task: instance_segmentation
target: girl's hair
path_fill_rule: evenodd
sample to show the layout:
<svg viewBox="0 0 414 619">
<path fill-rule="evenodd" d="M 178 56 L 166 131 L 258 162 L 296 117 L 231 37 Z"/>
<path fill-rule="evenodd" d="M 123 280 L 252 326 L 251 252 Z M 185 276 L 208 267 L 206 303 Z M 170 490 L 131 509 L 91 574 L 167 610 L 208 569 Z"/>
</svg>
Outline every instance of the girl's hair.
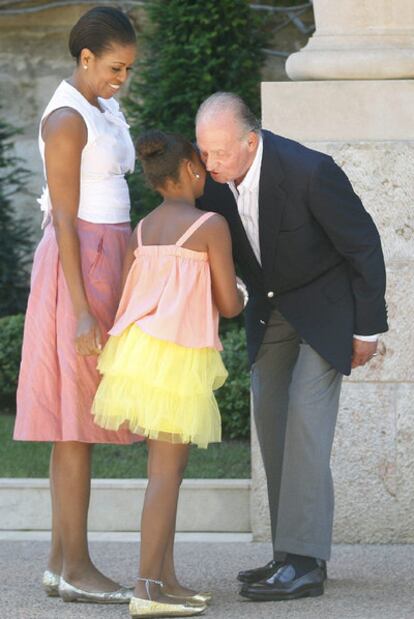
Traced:
<svg viewBox="0 0 414 619">
<path fill-rule="evenodd" d="M 98 56 L 110 49 L 112 43 L 116 43 L 124 45 L 136 44 L 136 34 L 132 25 L 128 17 L 121 11 L 115 8 L 109 7 L 95 7 L 85 13 L 72 28 L 69 38 L 69 49 L 72 56 L 79 62 L 81 50 L 87 48 Z"/>
<path fill-rule="evenodd" d="M 177 182 L 179 178 L 179 170 L 181 162 L 186 159 L 191 160 L 194 156 L 195 150 L 192 144 L 180 135 L 164 132 L 157 130 L 151 130 L 144 133 L 139 136 L 136 144 L 138 158 L 142 164 L 145 176 L 150 185 L 155 189 L 163 187 L 167 179 L 171 179 Z"/>
</svg>

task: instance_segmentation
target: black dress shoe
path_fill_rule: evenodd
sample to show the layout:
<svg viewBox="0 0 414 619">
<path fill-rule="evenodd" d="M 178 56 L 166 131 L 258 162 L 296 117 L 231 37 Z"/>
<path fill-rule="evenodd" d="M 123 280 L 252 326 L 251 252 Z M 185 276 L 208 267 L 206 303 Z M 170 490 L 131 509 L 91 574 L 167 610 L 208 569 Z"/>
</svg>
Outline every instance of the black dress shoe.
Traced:
<svg viewBox="0 0 414 619">
<path fill-rule="evenodd" d="M 279 568 L 283 563 L 282 561 L 271 560 L 265 565 L 261 567 L 242 571 L 238 572 L 237 578 L 240 582 L 249 584 L 258 582 L 266 579 L 273 575 Z"/>
<path fill-rule="evenodd" d="M 244 584 L 241 589 L 240 594 L 244 597 L 257 601 L 275 601 L 290 600 L 305 597 L 315 597 L 324 594 L 324 572 L 319 566 L 303 575 L 297 578 L 295 569 L 293 565 L 288 563 L 283 563 L 273 575 L 266 579 L 256 583 L 248 584 Z"/>
<path fill-rule="evenodd" d="M 238 580 L 243 583 L 255 583 L 260 581 L 265 580 L 274 574 L 284 562 L 282 561 L 271 560 L 265 565 L 261 567 L 248 570 L 240 571 L 237 576 Z M 316 559 L 318 566 L 322 569 L 325 582 L 327 579 L 327 564 L 325 560 L 320 559 Z"/>
<path fill-rule="evenodd" d="M 326 581 L 328 577 L 327 574 L 327 564 L 326 560 L 318 559 L 316 559 L 316 560 L 318 567 L 320 567 L 323 572 L 324 576 L 324 580 Z"/>
</svg>

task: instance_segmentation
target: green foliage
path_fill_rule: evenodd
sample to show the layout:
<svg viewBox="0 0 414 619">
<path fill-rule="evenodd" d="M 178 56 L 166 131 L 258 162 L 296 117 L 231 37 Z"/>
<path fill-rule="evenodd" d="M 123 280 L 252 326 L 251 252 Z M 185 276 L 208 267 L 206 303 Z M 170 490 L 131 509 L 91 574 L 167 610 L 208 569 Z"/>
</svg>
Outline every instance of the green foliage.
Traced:
<svg viewBox="0 0 414 619">
<path fill-rule="evenodd" d="M 28 273 L 28 265 L 30 265 L 32 245 L 30 238 L 30 226 L 16 218 L 12 208 L 12 197 L 18 192 L 23 191 L 28 172 L 20 164 L 20 160 L 12 155 L 13 144 L 12 139 L 18 132 L 0 120 L 0 316 L 5 316 L 24 311 L 27 299 L 29 278 Z"/>
<path fill-rule="evenodd" d="M 144 130 L 153 128 L 180 133 L 192 140 L 194 136 L 194 118 L 199 105 L 206 97 L 219 90 L 231 91 L 241 95 L 256 114 L 260 112 L 260 72 L 264 59 L 262 49 L 265 44 L 265 37 L 258 12 L 252 11 L 247 0 L 204 0 L 200 3 L 193 0 L 153 0 L 147 7 L 148 23 L 144 37 L 145 57 L 137 67 L 137 77 L 131 81 L 129 94 L 124 103 L 134 137 Z M 160 200 L 144 184 L 139 173 L 130 179 L 130 188 L 134 207 L 138 209 L 139 216 L 146 214 Z"/>
<path fill-rule="evenodd" d="M 225 438 L 236 439 L 247 439 L 250 434 L 250 380 L 244 329 L 233 328 L 227 330 L 222 339 L 224 349 L 223 354 L 223 361 L 229 373 L 229 377 L 223 387 L 218 390 L 216 395 L 222 418 L 223 434 Z"/>
<path fill-rule="evenodd" d="M 16 389 L 20 364 L 22 341 L 23 337 L 24 315 L 17 315 L 0 318 L 0 403 L 4 403 L 14 398 Z"/>
<path fill-rule="evenodd" d="M 0 443 L 1 447 L 0 470 L 0 477 L 19 477 L 38 478 L 49 477 L 50 444 L 42 442 L 24 442 L 12 440 L 13 429 L 15 418 L 11 415 L 2 415 L 0 410 Z M 189 464 L 185 472 L 185 478 L 234 478 L 250 478 L 251 474 L 250 465 L 250 446 L 248 441 L 229 441 L 219 444 L 211 444 L 206 451 L 193 446 L 190 452 Z M 147 478 L 147 450 L 144 442 L 132 445 L 109 445 L 99 444 L 95 445 L 92 463 L 92 478 Z"/>
</svg>

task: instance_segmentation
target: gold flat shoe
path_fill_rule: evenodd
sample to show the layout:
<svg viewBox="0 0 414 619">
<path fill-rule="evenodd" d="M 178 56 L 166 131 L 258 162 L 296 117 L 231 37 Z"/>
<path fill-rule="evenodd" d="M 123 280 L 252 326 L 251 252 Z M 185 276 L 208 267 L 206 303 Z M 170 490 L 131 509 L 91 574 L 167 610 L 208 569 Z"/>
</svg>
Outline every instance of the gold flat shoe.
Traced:
<svg viewBox="0 0 414 619">
<path fill-rule="evenodd" d="M 59 586 L 59 595 L 63 601 L 68 602 L 96 603 L 105 604 L 124 604 L 129 603 L 133 595 L 133 588 L 121 587 L 117 590 L 112 592 L 91 592 L 82 590 L 66 582 L 61 576 Z"/>
<path fill-rule="evenodd" d="M 53 572 L 49 570 L 45 570 L 43 574 L 42 583 L 43 588 L 46 593 L 48 597 L 59 597 L 59 589 L 60 575 Z"/>
<path fill-rule="evenodd" d="M 179 604 L 173 604 L 163 603 L 152 600 L 133 597 L 132 598 L 129 605 L 129 612 L 132 619 L 139 619 L 147 617 L 187 617 L 200 615 L 206 610 L 207 606 L 205 605 L 190 605 L 185 603 Z"/>
<path fill-rule="evenodd" d="M 191 604 L 207 604 L 211 602 L 212 596 L 212 592 L 200 592 L 194 595 L 184 596 L 180 596 L 166 593 L 167 596 L 173 599 L 178 600 L 182 600 L 183 602 L 187 602 Z"/>
</svg>

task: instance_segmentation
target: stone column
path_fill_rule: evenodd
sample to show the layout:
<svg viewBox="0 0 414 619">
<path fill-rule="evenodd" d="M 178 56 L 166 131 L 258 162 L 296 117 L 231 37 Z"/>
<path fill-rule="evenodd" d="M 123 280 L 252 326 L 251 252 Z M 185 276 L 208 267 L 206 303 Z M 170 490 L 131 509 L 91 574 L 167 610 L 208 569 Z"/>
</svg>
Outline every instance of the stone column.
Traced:
<svg viewBox="0 0 414 619">
<path fill-rule="evenodd" d="M 335 540 L 339 542 L 414 542 L 414 223 L 413 199 L 414 191 L 414 80 L 410 79 L 414 71 L 414 2 L 410 0 L 314 0 L 317 28 L 315 35 L 303 50 L 289 58 L 287 69 L 290 76 L 306 81 L 262 83 L 262 121 L 265 128 L 330 154 L 345 171 L 377 225 L 381 234 L 387 267 L 388 287 L 387 291 L 390 331 L 380 340 L 380 355 L 365 368 L 355 370 L 344 383 L 333 456 L 333 468 L 336 490 Z M 252 525 L 255 539 L 269 539 L 269 524 L 265 481 L 256 437 L 253 431 L 252 446 Z"/>
<path fill-rule="evenodd" d="M 301 51 L 290 56 L 287 62 L 286 69 L 290 79 L 297 80 L 394 79 L 405 79 L 414 77 L 414 1 L 408 0 L 314 0 L 314 7 L 316 30 L 306 46 Z"/>
</svg>

